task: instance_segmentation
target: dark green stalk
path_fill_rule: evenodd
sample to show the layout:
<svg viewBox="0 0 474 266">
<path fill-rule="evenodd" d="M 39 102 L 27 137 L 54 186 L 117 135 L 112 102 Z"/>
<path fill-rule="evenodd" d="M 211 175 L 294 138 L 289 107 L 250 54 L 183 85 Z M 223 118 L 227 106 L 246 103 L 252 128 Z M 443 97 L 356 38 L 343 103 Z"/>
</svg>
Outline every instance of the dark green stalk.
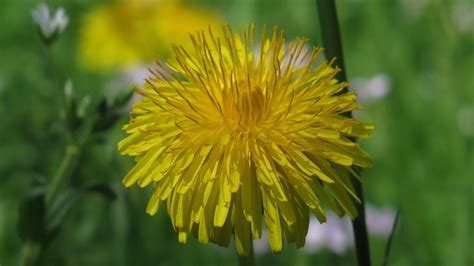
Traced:
<svg viewBox="0 0 474 266">
<path fill-rule="evenodd" d="M 362 185 L 359 181 L 352 177 L 353 185 L 358 196 L 362 203 L 356 205 L 358 215 L 352 222 L 353 231 L 355 243 L 357 257 L 359 266 L 370 266 L 371 264 L 370 252 L 368 236 L 366 223 L 365 216 L 365 203 L 363 194 Z"/>
<path fill-rule="evenodd" d="M 325 55 L 328 60 L 336 58 L 335 64 L 342 70 L 335 77 L 340 81 L 347 81 L 347 76 L 345 70 L 343 55 L 342 44 L 337 15 L 335 3 L 335 0 L 316 0 L 317 3 L 319 20 L 321 33 L 324 50 Z M 344 92 L 347 92 L 347 88 L 346 88 Z"/>
<path fill-rule="evenodd" d="M 326 58 L 329 59 L 336 58 L 335 65 L 339 67 L 341 70 L 336 77 L 340 82 L 347 82 L 347 77 L 344 64 L 341 38 L 337 16 L 335 0 L 316 0 L 317 4 L 322 40 L 325 51 Z M 371 266 L 368 236 L 365 218 L 365 212 L 363 192 L 361 183 L 356 180 L 355 177 L 352 177 L 354 187 L 357 194 L 361 201 L 361 203 L 356 205 L 359 216 L 352 221 L 357 257 L 359 266 Z M 351 117 L 352 113 L 347 113 L 346 116 Z M 343 93 L 347 92 L 347 88 L 342 92 Z"/>
</svg>

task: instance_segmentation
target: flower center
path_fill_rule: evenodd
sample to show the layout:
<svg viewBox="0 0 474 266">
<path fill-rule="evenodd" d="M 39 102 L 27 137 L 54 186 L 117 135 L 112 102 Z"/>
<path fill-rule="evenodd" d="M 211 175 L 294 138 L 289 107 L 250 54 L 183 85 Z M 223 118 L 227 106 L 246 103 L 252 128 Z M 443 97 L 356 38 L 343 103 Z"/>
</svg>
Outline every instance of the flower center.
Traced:
<svg viewBox="0 0 474 266">
<path fill-rule="evenodd" d="M 237 84 L 237 89 L 233 89 L 228 95 L 224 94 L 223 118 L 230 129 L 239 134 L 249 134 L 254 133 L 255 129 L 261 124 L 264 119 L 266 111 L 265 100 L 264 94 L 261 88 L 257 86 L 249 86 L 248 81 L 242 81 Z"/>
</svg>

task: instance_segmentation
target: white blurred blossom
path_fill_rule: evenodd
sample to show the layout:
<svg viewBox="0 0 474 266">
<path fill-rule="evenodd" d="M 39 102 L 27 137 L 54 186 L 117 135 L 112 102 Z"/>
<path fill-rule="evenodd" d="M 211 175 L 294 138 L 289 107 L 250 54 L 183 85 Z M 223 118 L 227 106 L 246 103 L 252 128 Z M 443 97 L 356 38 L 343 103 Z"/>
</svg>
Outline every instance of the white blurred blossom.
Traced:
<svg viewBox="0 0 474 266">
<path fill-rule="evenodd" d="M 149 70 L 149 68 L 154 68 L 154 66 L 148 67 L 150 66 L 144 65 L 136 65 L 136 66 L 125 69 L 122 73 L 122 81 L 128 83 L 133 83 L 142 86 L 145 80 L 151 76 L 151 74 Z"/>
<path fill-rule="evenodd" d="M 452 10 L 452 14 L 451 15 L 456 28 L 461 32 L 470 33 L 474 32 L 474 2 L 470 1 L 457 1 L 454 6 Z"/>
<path fill-rule="evenodd" d="M 401 5 L 406 15 L 411 18 L 416 18 L 420 16 L 427 8 L 429 3 L 429 0 L 401 0 Z"/>
<path fill-rule="evenodd" d="M 350 88 L 356 92 L 357 94 L 358 101 L 364 104 L 369 104 L 377 101 L 387 96 L 390 91 L 392 87 L 392 83 L 391 79 L 388 75 L 383 73 L 380 73 L 370 78 L 354 78 L 350 80 Z"/>
<path fill-rule="evenodd" d="M 303 250 L 308 253 L 316 253 L 323 249 L 328 249 L 337 254 L 344 254 L 352 244 L 352 238 L 350 224 L 346 218 L 341 219 L 331 212 L 327 212 L 327 223 L 322 224 L 314 217 L 311 218 L 305 245 Z"/>
<path fill-rule="evenodd" d="M 458 129 L 463 136 L 468 137 L 473 137 L 474 135 L 474 106 L 462 106 L 461 108 L 457 110 L 456 115 L 456 120 Z"/>
<path fill-rule="evenodd" d="M 390 235 L 396 215 L 396 211 L 391 208 L 377 208 L 370 204 L 367 204 L 365 209 L 366 213 L 366 222 L 368 230 L 370 235 L 382 237 L 386 237 Z"/>
<path fill-rule="evenodd" d="M 114 79 L 107 84 L 105 90 L 105 97 L 110 100 L 114 98 L 124 90 L 132 90 L 131 85 L 136 84 L 137 86 L 142 87 L 146 81 L 146 79 L 155 78 L 154 75 L 161 75 L 159 72 L 163 73 L 163 75 L 167 75 L 164 71 L 160 71 L 160 67 L 156 64 L 152 65 L 139 64 L 134 66 L 123 69 L 118 75 L 118 78 Z M 136 92 L 131 99 L 126 109 L 129 110 L 132 108 L 133 103 L 143 98 L 144 97 Z M 168 67 L 167 71 L 172 71 Z"/>
<path fill-rule="evenodd" d="M 51 41 L 59 34 L 63 32 L 67 25 L 69 21 L 69 19 L 65 11 L 62 7 L 57 8 L 53 13 L 49 6 L 43 3 L 36 8 L 32 12 L 32 17 L 34 22 L 38 27 L 40 31 L 42 38 L 47 41 Z"/>
<path fill-rule="evenodd" d="M 172 71 L 170 68 L 167 68 L 166 71 L 161 71 L 159 66 L 155 64 L 152 65 L 140 64 L 134 66 L 123 69 L 119 74 L 119 78 L 113 81 L 112 85 L 123 85 L 128 86 L 131 84 L 135 84 L 141 87 L 145 82 L 146 79 L 154 78 L 154 75 L 158 76 L 163 75 L 168 75 L 165 73 Z"/>
<path fill-rule="evenodd" d="M 260 239 L 254 240 L 253 241 L 253 246 L 255 254 L 263 254 L 268 253 L 270 252 L 270 248 L 268 244 L 268 234 L 266 230 L 262 230 L 262 236 Z"/>
<path fill-rule="evenodd" d="M 326 223 L 321 224 L 315 217 L 311 217 L 305 244 L 303 251 L 307 253 L 316 253 L 324 249 L 330 250 L 333 253 L 341 255 L 347 252 L 353 245 L 353 238 L 351 222 L 349 218 L 345 217 L 341 219 L 337 215 L 328 210 Z M 394 209 L 390 208 L 377 208 L 368 203 L 366 206 L 366 222 L 369 234 L 377 237 L 386 238 L 390 235 L 395 218 L 396 213 Z M 271 252 L 267 240 L 268 236 L 267 231 L 263 231 L 262 238 L 253 242 L 254 246 L 254 250 L 256 254 L 263 254 Z"/>
</svg>

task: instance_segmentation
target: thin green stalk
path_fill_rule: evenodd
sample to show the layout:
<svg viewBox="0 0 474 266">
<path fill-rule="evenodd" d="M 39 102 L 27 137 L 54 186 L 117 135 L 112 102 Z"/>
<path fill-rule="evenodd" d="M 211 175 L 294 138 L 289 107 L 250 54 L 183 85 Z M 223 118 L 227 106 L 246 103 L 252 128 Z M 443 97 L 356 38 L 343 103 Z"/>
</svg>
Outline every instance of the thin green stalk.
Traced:
<svg viewBox="0 0 474 266">
<path fill-rule="evenodd" d="M 254 253 L 253 242 L 251 239 L 250 244 L 249 252 L 248 256 L 242 256 L 238 255 L 239 266 L 256 266 L 255 256 Z"/>
<path fill-rule="evenodd" d="M 335 0 L 316 0 L 317 6 L 323 45 L 325 50 L 326 59 L 336 58 L 335 64 L 342 70 L 335 77 L 340 81 L 345 82 L 347 81 L 347 77 L 344 64 L 341 38 L 337 16 Z M 359 216 L 352 221 L 357 257 L 359 266 L 370 266 L 371 264 L 367 228 L 365 218 L 365 212 L 363 191 L 361 183 L 357 181 L 353 181 L 353 185 L 361 203 L 356 205 Z M 346 116 L 351 117 L 352 115 L 350 112 L 345 114 Z M 347 88 L 342 92 L 343 93 L 347 92 Z M 352 180 L 356 180 L 353 176 Z"/>
<path fill-rule="evenodd" d="M 77 161 L 77 159 L 80 153 L 78 146 L 71 145 L 66 148 L 66 153 L 61 162 L 61 163 L 51 181 L 48 185 L 45 202 L 47 206 L 51 206 L 53 200 L 73 171 Z"/>
<path fill-rule="evenodd" d="M 397 226 L 399 221 L 400 211 L 400 207 L 399 207 L 396 214 L 395 218 L 390 235 L 385 249 L 385 253 L 382 265 L 385 266 L 387 266 L 388 262 L 389 255 L 391 250 L 393 240 Z"/>
<path fill-rule="evenodd" d="M 48 185 L 45 197 L 45 202 L 47 207 L 50 207 L 53 201 L 57 194 L 61 189 L 65 182 L 69 177 L 72 173 L 76 164 L 79 153 L 79 148 L 77 145 L 69 144 L 66 148 L 65 154 L 60 164 L 53 177 Z M 67 100 L 65 95 L 62 89 L 63 83 L 59 72 L 54 59 L 52 48 L 53 43 L 48 43 L 44 42 L 43 45 L 45 50 L 46 60 L 48 63 L 53 79 L 57 85 L 58 89 L 58 92 L 61 96 L 61 108 L 64 108 L 64 112 L 68 112 L 67 107 Z M 70 129 L 66 123 L 66 130 L 67 142 L 73 142 Z"/>
<path fill-rule="evenodd" d="M 61 91 L 61 90 L 63 86 L 63 79 L 54 59 L 52 43 L 48 44 L 44 42 L 42 46 L 44 50 L 45 61 L 46 60 L 49 70 L 56 87 Z"/>
</svg>

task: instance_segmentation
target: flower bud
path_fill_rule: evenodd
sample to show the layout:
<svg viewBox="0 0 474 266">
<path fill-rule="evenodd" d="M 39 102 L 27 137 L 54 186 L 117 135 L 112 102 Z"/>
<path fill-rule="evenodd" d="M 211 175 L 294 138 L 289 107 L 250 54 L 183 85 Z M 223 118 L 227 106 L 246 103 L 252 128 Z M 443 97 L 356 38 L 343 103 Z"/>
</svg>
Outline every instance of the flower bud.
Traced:
<svg viewBox="0 0 474 266">
<path fill-rule="evenodd" d="M 43 3 L 38 6 L 37 8 L 32 11 L 32 17 L 34 22 L 38 28 L 41 37 L 44 42 L 49 45 L 49 44 L 53 43 L 57 36 L 64 31 L 69 21 L 69 19 L 65 11 L 62 7 L 57 8 L 53 14 L 51 14 L 49 6 Z"/>
</svg>

